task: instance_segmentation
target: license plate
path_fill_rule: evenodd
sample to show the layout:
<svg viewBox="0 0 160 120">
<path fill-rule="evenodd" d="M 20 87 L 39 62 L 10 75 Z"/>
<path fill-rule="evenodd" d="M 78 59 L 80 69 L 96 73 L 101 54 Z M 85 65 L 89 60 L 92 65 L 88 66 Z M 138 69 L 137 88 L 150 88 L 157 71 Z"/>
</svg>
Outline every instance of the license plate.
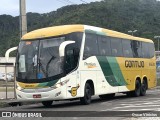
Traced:
<svg viewBox="0 0 160 120">
<path fill-rule="evenodd" d="M 41 98 L 41 94 L 35 94 L 34 96 L 33 94 L 33 98 Z"/>
</svg>

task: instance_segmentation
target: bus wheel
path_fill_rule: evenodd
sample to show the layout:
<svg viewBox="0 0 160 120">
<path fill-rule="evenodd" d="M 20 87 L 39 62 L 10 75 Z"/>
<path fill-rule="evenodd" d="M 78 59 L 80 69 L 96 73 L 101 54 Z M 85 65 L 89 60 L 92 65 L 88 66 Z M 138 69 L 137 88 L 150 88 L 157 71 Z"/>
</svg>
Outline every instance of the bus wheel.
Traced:
<svg viewBox="0 0 160 120">
<path fill-rule="evenodd" d="M 136 97 L 140 96 L 141 86 L 140 82 L 138 81 L 140 80 L 136 80 L 135 87 L 134 96 Z"/>
<path fill-rule="evenodd" d="M 42 101 L 42 104 L 46 107 L 50 107 L 52 105 L 53 101 Z"/>
<path fill-rule="evenodd" d="M 145 96 L 146 95 L 147 85 L 146 81 L 144 79 L 143 82 L 141 86 L 140 96 L 141 94 L 141 96 Z"/>
<path fill-rule="evenodd" d="M 141 86 L 140 82 L 138 81 L 140 80 L 136 80 L 135 86 L 135 90 L 133 91 L 127 92 L 127 96 L 132 97 L 136 97 L 140 96 Z"/>
<path fill-rule="evenodd" d="M 80 102 L 85 105 L 87 105 L 91 103 L 92 90 L 90 85 L 88 84 L 90 83 L 86 83 L 85 86 L 84 93 L 84 97 L 80 98 Z"/>
<path fill-rule="evenodd" d="M 111 94 L 99 95 L 100 98 L 104 100 L 105 99 L 110 99 L 114 98 L 115 94 L 116 93 L 113 93 Z"/>
</svg>

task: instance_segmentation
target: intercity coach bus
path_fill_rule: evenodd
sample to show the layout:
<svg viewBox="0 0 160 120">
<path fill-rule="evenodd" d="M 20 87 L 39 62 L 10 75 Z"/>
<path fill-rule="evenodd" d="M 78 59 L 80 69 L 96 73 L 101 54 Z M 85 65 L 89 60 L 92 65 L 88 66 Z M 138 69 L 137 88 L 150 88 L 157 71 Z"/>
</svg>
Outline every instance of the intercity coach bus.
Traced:
<svg viewBox="0 0 160 120">
<path fill-rule="evenodd" d="M 85 25 L 63 25 L 59 26 L 51 27 L 40 29 L 30 32 L 23 36 L 19 44 L 16 63 L 16 93 L 18 101 L 40 101 L 45 106 L 51 106 L 53 101 L 60 100 L 69 100 L 80 99 L 80 102 L 84 104 L 90 104 L 92 95 L 99 95 L 100 98 L 105 99 L 114 97 L 115 93 L 123 93 L 132 96 L 145 96 L 147 88 L 152 88 L 156 86 L 156 71 L 155 50 L 153 40 L 136 37 L 122 33 L 102 28 Z"/>
</svg>

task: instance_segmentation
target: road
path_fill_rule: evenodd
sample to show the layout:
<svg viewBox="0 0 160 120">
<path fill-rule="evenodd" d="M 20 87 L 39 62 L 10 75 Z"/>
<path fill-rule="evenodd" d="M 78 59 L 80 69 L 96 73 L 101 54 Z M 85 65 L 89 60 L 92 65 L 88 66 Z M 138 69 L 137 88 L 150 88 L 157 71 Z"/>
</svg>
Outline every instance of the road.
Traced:
<svg viewBox="0 0 160 120">
<path fill-rule="evenodd" d="M 79 102 L 79 100 L 73 101 L 60 101 L 54 102 L 52 106 L 50 108 L 46 108 L 40 103 L 36 104 L 26 105 L 16 107 L 12 107 L 2 108 L 0 110 L 3 111 L 21 111 L 19 112 L 26 111 L 52 111 L 54 115 L 55 114 L 61 114 L 57 117 L 66 116 L 62 113 L 70 114 L 73 112 L 73 116 L 72 119 L 77 119 L 78 117 L 82 117 L 86 116 L 90 117 L 87 119 L 92 119 L 90 118 L 93 114 L 93 116 L 98 117 L 98 115 L 102 112 L 106 112 L 106 114 L 109 114 L 105 111 L 112 111 L 113 117 L 114 117 L 118 110 L 118 112 L 124 111 L 122 112 L 129 111 L 160 111 L 160 89 L 153 89 L 147 91 L 147 95 L 146 96 L 136 97 L 127 97 L 126 95 L 122 94 L 117 94 L 114 99 L 108 100 L 102 100 L 95 96 L 96 97 L 93 97 L 92 103 L 89 105 L 81 105 Z M 115 119 L 121 120 L 124 117 L 115 117 Z M 159 120 L 160 118 L 160 117 L 157 118 L 153 120 Z M 104 115 L 103 113 L 104 117 L 106 117 L 109 115 Z M 85 115 L 84 113 L 83 111 L 85 111 Z M 126 119 L 128 120 L 128 118 L 124 118 Z M 76 112 L 73 111 L 78 111 Z"/>
</svg>

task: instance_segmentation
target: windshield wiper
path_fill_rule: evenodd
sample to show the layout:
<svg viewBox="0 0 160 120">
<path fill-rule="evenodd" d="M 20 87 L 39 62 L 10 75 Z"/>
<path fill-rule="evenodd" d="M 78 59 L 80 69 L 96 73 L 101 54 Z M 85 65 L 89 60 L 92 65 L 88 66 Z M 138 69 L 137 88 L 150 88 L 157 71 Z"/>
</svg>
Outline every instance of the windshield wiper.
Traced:
<svg viewBox="0 0 160 120">
<path fill-rule="evenodd" d="M 40 58 L 38 59 L 39 63 L 39 71 L 41 69 L 45 76 L 46 78 L 47 74 L 41 62 Z"/>
<path fill-rule="evenodd" d="M 51 62 L 53 60 L 57 57 L 53 56 L 52 56 L 50 60 L 48 62 L 46 66 L 46 77 L 48 77 L 48 71 L 49 65 Z"/>
</svg>

